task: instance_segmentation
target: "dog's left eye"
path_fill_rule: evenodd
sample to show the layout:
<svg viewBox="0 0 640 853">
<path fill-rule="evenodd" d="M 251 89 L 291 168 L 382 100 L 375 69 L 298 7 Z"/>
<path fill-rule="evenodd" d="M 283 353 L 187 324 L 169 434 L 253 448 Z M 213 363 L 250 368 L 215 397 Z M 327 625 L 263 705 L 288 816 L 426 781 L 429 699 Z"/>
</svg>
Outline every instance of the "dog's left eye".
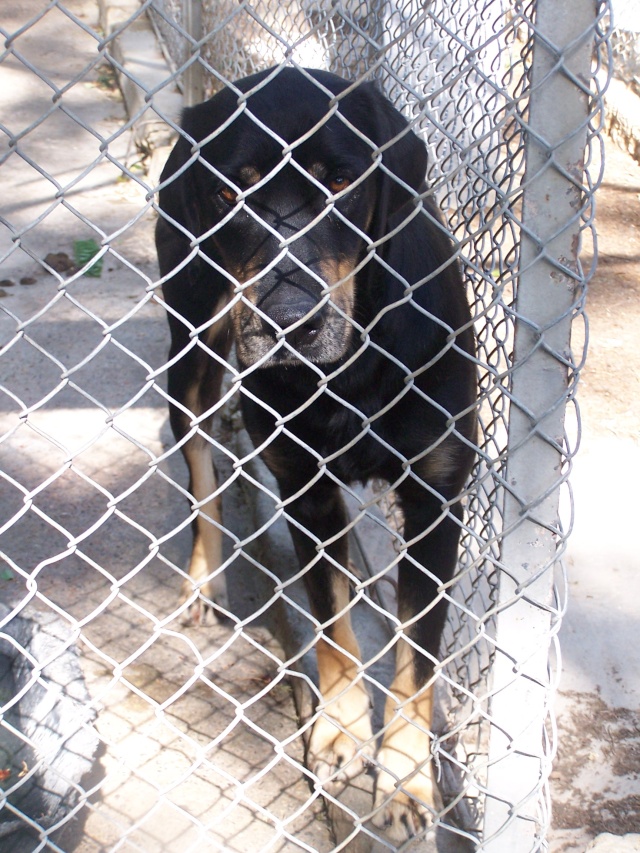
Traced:
<svg viewBox="0 0 640 853">
<path fill-rule="evenodd" d="M 337 194 L 341 192 L 347 188 L 351 183 L 350 179 L 345 176 L 341 175 L 337 175 L 329 180 L 327 184 L 327 188 L 331 191 L 332 194 Z"/>
<path fill-rule="evenodd" d="M 227 204 L 232 205 L 236 204 L 238 196 L 236 192 L 231 188 L 226 186 L 221 188 L 218 192 L 219 197 Z"/>
</svg>

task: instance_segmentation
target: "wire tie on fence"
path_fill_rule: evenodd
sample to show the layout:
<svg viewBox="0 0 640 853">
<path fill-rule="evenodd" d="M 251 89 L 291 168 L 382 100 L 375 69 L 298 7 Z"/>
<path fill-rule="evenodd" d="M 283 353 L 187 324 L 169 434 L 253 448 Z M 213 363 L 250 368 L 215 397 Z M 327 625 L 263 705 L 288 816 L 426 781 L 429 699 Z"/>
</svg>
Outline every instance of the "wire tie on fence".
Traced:
<svg viewBox="0 0 640 853">
<path fill-rule="evenodd" d="M 440 758 L 438 746 L 438 739 L 434 738 L 432 743 L 431 750 L 432 759 L 435 770 L 435 779 L 438 785 L 440 784 L 442 777 L 442 762 Z"/>
</svg>

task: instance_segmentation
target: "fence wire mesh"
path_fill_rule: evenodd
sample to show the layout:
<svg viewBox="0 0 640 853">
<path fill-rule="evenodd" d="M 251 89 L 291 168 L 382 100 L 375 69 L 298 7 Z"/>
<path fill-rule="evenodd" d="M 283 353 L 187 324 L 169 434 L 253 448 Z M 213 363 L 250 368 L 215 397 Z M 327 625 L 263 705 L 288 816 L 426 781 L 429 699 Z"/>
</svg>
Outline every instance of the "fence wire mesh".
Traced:
<svg viewBox="0 0 640 853">
<path fill-rule="evenodd" d="M 100 32 L 95 5 L 87 0 L 29 1 L 5 13 L 0 71 L 3 80 L 0 324 L 1 626 L 0 837 L 7 850 L 356 850 L 411 849 L 531 851 L 548 849 L 550 767 L 556 744 L 550 702 L 557 671 L 557 633 L 565 604 L 562 556 L 571 520 L 560 523 L 558 506 L 578 440 L 576 388 L 586 344 L 583 297 L 595 258 L 593 195 L 601 177 L 602 69 L 610 68 L 610 4 L 566 3 L 560 13 L 545 1 L 374 2 L 204 3 L 199 13 L 175 0 L 146 0 Z M 438 661 L 430 744 L 440 796 L 419 839 L 398 838 L 373 815 L 373 773 L 364 772 L 341 788 L 326 783 L 304 757 L 320 701 L 314 651 L 329 629 L 312 615 L 300 583 L 307 568 L 298 564 L 286 531 L 288 505 L 243 428 L 240 407 L 248 373 L 229 355 L 212 436 L 205 431 L 209 411 L 186 408 L 191 427 L 214 456 L 218 478 L 203 497 L 193 493 L 167 418 L 167 309 L 152 247 L 158 186 L 132 142 L 145 124 L 164 121 L 179 135 L 179 117 L 165 108 L 162 93 L 178 86 L 190 104 L 269 66 L 325 68 L 355 83 L 373 79 L 428 147 L 428 185 L 451 231 L 473 315 L 477 347 L 479 437 L 473 474 L 465 487 L 459 561 L 454 579 L 439 590 L 450 604 Z M 358 676 L 374 701 L 372 742 L 384 728 L 394 645 L 407 629 L 396 614 L 397 564 L 408 548 L 393 483 L 378 480 L 361 489 L 340 481 L 349 513 L 350 563 L 340 568 L 353 588 L 347 607 L 363 640 Z M 186 574 L 193 523 L 199 517 L 220 530 L 228 597 L 216 597 L 211 624 L 196 626 L 187 619 L 200 592 Z M 150 85 L 121 53 L 126 36 L 138 38 L 149 14 L 169 65 Z M 143 92 L 137 108 L 124 117 L 114 80 Z M 193 345 L 221 360 L 210 344 L 211 321 L 190 331 Z M 211 496 L 222 497 L 222 519 L 212 521 Z"/>
<path fill-rule="evenodd" d="M 640 12 L 634 3 L 621 0 L 614 5 L 614 17 L 611 38 L 612 62 L 612 74 L 617 78 L 633 89 L 636 94 L 640 94 Z"/>
</svg>

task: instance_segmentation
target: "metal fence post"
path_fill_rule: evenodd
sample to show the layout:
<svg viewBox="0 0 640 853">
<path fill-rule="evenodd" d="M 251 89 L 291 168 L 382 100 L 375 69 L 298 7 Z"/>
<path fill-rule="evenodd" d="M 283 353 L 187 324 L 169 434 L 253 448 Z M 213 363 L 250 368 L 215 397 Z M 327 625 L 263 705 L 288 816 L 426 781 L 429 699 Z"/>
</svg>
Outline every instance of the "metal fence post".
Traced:
<svg viewBox="0 0 640 853">
<path fill-rule="evenodd" d="M 184 69 L 183 80 L 184 104 L 188 107 L 200 103 L 204 100 L 204 77 L 202 64 L 197 59 L 188 64 Z M 202 0 L 182 0 L 182 10 L 184 29 L 197 43 L 202 37 Z M 194 56 L 199 57 L 200 51 L 193 50 Z"/>
<path fill-rule="evenodd" d="M 559 518 L 559 496 L 567 455 L 563 447 L 564 417 L 569 388 L 571 319 L 584 284 L 578 258 L 582 222 L 584 157 L 590 101 L 588 86 L 596 3 L 580 0 L 559 4 L 553 0 L 537 0 L 524 190 L 520 275 L 515 307 L 516 321 L 512 375 L 504 519 L 497 608 L 495 662 L 492 675 L 491 734 L 483 853 L 523 853 L 544 849 L 548 811 L 543 798 L 551 762 L 549 742 L 545 729 L 551 692 L 548 656 L 551 638 L 559 627 L 560 615 L 554 605 L 554 569 L 562 539 Z"/>
</svg>

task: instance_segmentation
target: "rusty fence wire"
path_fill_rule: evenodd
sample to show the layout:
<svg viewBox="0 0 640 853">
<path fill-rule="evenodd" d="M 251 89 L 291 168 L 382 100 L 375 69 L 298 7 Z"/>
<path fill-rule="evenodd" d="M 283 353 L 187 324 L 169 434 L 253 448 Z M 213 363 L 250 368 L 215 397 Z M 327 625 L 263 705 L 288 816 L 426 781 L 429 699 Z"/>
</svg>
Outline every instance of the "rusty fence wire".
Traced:
<svg viewBox="0 0 640 853">
<path fill-rule="evenodd" d="M 571 526 L 569 474 L 580 436 L 576 389 L 586 350 L 585 289 L 595 263 L 594 193 L 601 179 L 602 92 L 610 67 L 611 3 L 474 0 L 415 2 L 295 0 L 283 4 L 146 0 L 106 11 L 88 0 L 32 1 L 0 13 L 3 112 L 0 121 L 0 394 L 0 848 L 14 851 L 359 850 L 428 849 L 521 853 L 548 849 L 549 775 L 557 743 L 551 701 L 559 666 L 558 630 L 566 603 L 562 556 Z M 458 573 L 446 592 L 449 608 L 437 677 L 432 753 L 441 800 L 423 839 L 399 843 L 372 820 L 372 775 L 367 774 L 337 795 L 305 765 L 305 750 L 318 698 L 314 652 L 319 627 L 309 614 L 277 487 L 243 429 L 238 405 L 243 387 L 235 361 L 228 363 L 211 444 L 222 498 L 223 566 L 230 593 L 222 619 L 205 626 L 186 625 L 179 595 L 190 548 L 190 526 L 200 511 L 168 424 L 166 309 L 152 246 L 160 162 L 179 131 L 179 102 L 197 103 L 236 79 L 274 65 L 326 68 L 354 82 L 374 79 L 428 146 L 428 182 L 455 239 L 476 331 L 480 429 L 476 464 L 466 491 Z M 403 521 L 389 483 L 376 482 L 363 489 L 344 488 L 348 504 L 353 616 L 364 637 L 362 675 L 373 698 L 376 732 L 390 678 L 387 656 L 396 629 L 394 568 L 404 548 Z M 134 89 L 137 98 L 125 116 L 118 90 Z M 161 46 L 165 65 L 139 52 Z"/>
</svg>

